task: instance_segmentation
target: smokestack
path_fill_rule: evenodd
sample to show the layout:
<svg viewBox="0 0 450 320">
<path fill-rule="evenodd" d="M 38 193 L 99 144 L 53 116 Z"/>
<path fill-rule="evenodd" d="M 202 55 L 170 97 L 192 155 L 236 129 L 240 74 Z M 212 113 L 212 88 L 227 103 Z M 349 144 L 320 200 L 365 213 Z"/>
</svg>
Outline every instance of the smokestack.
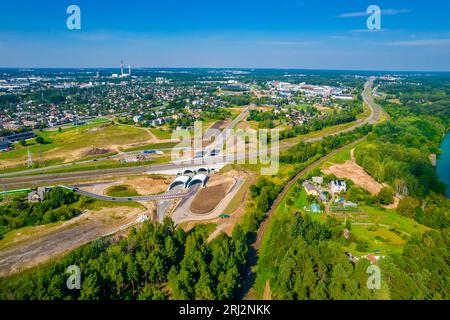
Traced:
<svg viewBox="0 0 450 320">
<path fill-rule="evenodd" d="M 123 72 L 123 59 L 121 62 L 121 75 L 125 74 Z"/>
<path fill-rule="evenodd" d="M 129 64 L 129 74 L 131 77 L 131 64 Z"/>
</svg>

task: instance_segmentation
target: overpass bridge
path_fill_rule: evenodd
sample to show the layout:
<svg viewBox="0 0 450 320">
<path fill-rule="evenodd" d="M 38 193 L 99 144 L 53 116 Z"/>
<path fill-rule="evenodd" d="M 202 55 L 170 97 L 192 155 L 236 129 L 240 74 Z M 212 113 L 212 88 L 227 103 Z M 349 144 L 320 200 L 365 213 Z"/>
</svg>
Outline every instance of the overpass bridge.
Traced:
<svg viewBox="0 0 450 320">
<path fill-rule="evenodd" d="M 114 197 L 93 193 L 88 191 L 82 190 L 75 186 L 60 186 L 77 193 L 94 199 L 106 201 L 117 202 L 122 202 L 145 201 L 157 201 L 179 199 L 186 198 L 194 195 L 196 191 L 195 188 L 189 188 L 186 192 L 178 193 L 173 194 L 167 193 L 156 195 L 143 196 L 121 197 Z"/>
</svg>

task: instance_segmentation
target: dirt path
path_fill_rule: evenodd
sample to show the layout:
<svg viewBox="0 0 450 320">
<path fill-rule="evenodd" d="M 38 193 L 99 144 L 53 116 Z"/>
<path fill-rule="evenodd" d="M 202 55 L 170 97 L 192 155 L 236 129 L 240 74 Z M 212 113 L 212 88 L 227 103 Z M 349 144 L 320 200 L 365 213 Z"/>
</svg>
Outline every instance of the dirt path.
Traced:
<svg viewBox="0 0 450 320">
<path fill-rule="evenodd" d="M 271 295 L 270 282 L 271 281 L 267 280 L 265 286 L 263 296 L 263 300 L 271 300 Z"/>
</svg>

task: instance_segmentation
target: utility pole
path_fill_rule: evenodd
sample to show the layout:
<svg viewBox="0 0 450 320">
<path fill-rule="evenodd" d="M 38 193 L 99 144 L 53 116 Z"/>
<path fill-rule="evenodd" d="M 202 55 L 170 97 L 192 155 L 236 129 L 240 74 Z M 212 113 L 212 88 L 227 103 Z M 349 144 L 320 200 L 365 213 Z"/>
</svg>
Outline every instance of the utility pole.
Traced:
<svg viewBox="0 0 450 320">
<path fill-rule="evenodd" d="M 39 165 L 42 165 L 43 161 L 42 147 L 40 147 L 39 150 Z"/>
<path fill-rule="evenodd" d="M 28 157 L 27 164 L 28 168 L 32 167 L 33 163 L 32 155 L 29 148 L 28 149 Z"/>
</svg>

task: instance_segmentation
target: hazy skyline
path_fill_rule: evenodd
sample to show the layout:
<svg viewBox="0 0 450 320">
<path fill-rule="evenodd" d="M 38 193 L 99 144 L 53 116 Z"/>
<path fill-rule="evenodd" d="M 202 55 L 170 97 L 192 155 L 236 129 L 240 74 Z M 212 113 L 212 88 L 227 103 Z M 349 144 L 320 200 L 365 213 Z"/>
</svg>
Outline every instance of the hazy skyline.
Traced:
<svg viewBox="0 0 450 320">
<path fill-rule="evenodd" d="M 123 2 L 75 0 L 71 1 L 17 1 L 0 3 L 0 67 L 117 67 L 122 59 L 126 65 L 131 64 L 136 67 L 194 67 L 283 68 L 422 71 L 450 71 L 450 3 L 446 1 L 376 1 L 354 0 L 344 1 L 296 0 L 275 1 L 233 0 L 225 2 L 200 0 L 190 1 L 175 0 L 146 2 L 134 0 Z M 372 4 L 378 4 L 382 10 L 382 30 L 372 32 L 366 28 L 366 8 Z M 66 9 L 71 3 L 81 7 L 81 30 L 67 30 L 66 25 Z"/>
</svg>

